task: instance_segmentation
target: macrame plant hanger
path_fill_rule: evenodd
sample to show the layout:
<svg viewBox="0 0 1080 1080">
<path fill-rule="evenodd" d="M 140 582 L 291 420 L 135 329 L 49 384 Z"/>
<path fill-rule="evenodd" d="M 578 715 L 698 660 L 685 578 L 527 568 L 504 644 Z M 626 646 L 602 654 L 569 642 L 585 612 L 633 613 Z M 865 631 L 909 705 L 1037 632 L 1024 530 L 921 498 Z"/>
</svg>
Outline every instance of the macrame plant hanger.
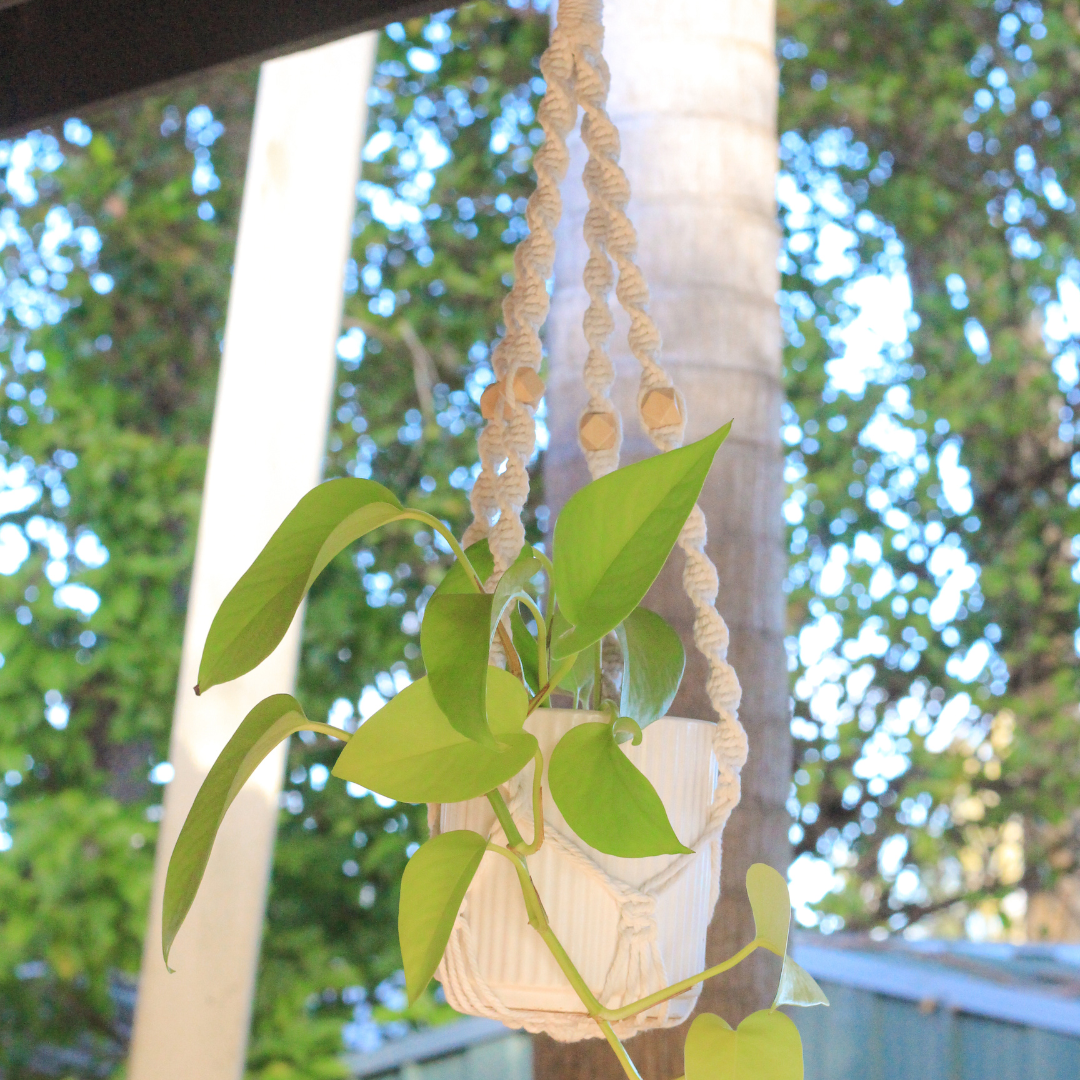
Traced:
<svg viewBox="0 0 1080 1080">
<path fill-rule="evenodd" d="M 661 336 L 648 312 L 649 290 L 635 261 L 637 234 L 626 213 L 631 189 L 619 162 L 620 136 L 606 109 L 611 75 L 603 56 L 602 0 L 559 0 L 558 21 L 539 66 L 547 86 L 537 117 L 546 137 L 533 158 L 538 182 L 525 210 L 529 233 L 514 252 L 515 281 L 503 303 L 505 333 L 491 355 L 495 379 L 480 401 L 486 424 L 478 437 L 481 471 L 470 494 L 474 519 L 464 536 L 465 545 L 487 538 L 495 563 L 489 591 L 522 550 L 525 532 L 520 518 L 529 494 L 528 463 L 535 449 L 535 411 L 543 395 L 540 330 L 550 309 L 547 282 L 553 274 L 556 230 L 561 216 L 560 185 L 568 169 L 567 139 L 582 108 L 581 136 L 589 154 L 582 178 L 590 202 L 583 228 L 589 254 L 583 277 L 590 301 L 583 322 L 588 351 L 583 373 L 589 400 L 579 420 L 579 441 L 594 480 L 618 468 L 623 422 L 610 396 L 616 373 L 608 349 L 615 325 L 608 299 L 612 288 L 630 319 L 629 347 L 641 367 L 636 409 L 643 428 L 660 453 L 682 446 L 687 420 L 686 400 L 661 365 Z M 702 834 L 688 842 L 695 851 L 713 850 L 707 921 L 719 896 L 720 835 L 740 795 L 740 772 L 747 755 L 747 738 L 737 716 L 742 690 L 727 657 L 729 632 L 715 605 L 719 585 L 717 572 L 706 552 L 706 520 L 696 505 L 678 540 L 685 557 L 682 583 L 694 610 L 693 641 L 708 663 L 707 693 L 718 718 L 711 739 L 716 778 Z M 611 1006 L 637 999 L 664 986 L 664 965 L 657 957 L 655 921 L 648 921 L 658 896 L 683 873 L 691 856 L 680 856 L 651 881 L 634 888 L 612 877 L 573 838 L 548 825 L 545 830 L 553 845 L 587 875 L 600 880 L 620 910 L 619 946 L 602 995 Z M 571 1040 L 598 1034 L 585 1015 L 554 1016 L 549 1010 L 508 1008 L 482 979 L 476 957 L 476 933 L 466 900 L 440 971 L 449 1001 L 464 1011 L 493 1016 L 509 1024 Z M 662 1007 L 649 1016 L 620 1022 L 621 1035 L 682 1020 Z M 507 792 L 514 815 L 529 821 L 532 812 L 523 784 L 511 784 Z M 429 807 L 432 833 L 440 831 L 440 807 Z"/>
</svg>

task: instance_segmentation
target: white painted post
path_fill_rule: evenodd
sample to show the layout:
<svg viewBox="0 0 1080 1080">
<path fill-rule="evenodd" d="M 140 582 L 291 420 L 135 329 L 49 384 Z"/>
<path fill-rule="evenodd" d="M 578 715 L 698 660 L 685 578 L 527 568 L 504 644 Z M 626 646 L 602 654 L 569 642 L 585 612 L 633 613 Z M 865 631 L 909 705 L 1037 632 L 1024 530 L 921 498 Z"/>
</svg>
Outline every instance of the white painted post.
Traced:
<svg viewBox="0 0 1080 1080">
<path fill-rule="evenodd" d="M 264 696 L 293 689 L 299 649 L 299 618 L 275 653 L 247 677 L 195 697 L 193 691 L 201 650 L 217 607 L 292 506 L 321 477 L 342 307 L 344 269 L 350 242 L 376 36 L 371 32 L 266 63 L 260 77 L 186 627 L 170 755 L 176 774 L 166 793 L 128 1073 L 129 1080 L 239 1080 L 243 1071 L 285 752 L 283 746 L 259 768 L 233 804 L 218 837 L 200 892 L 169 958 L 176 974 L 168 974 L 162 959 L 160 906 L 167 862 L 185 816 L 210 765 L 248 710 Z"/>
</svg>

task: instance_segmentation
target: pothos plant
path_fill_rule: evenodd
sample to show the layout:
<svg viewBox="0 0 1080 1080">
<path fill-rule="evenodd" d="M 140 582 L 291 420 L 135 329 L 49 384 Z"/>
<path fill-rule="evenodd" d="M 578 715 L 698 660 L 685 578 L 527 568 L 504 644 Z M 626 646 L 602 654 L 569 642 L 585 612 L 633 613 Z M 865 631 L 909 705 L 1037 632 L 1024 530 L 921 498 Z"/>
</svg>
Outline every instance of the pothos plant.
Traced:
<svg viewBox="0 0 1080 1080">
<path fill-rule="evenodd" d="M 733 1030 L 717 1015 L 701 1014 L 690 1027 L 685 1050 L 685 1080 L 799 1080 L 803 1074 L 800 1035 L 778 1005 L 826 1003 L 814 981 L 787 954 L 790 908 L 786 883 L 777 871 L 757 863 L 746 876 L 757 936 L 729 960 L 628 1005 L 610 1010 L 590 990 L 551 928 L 527 862 L 544 844 L 544 755 L 524 723 L 560 689 L 598 716 L 568 730 L 546 764 L 550 794 L 573 832 L 598 851 L 629 858 L 690 853 L 676 835 L 658 792 L 620 748 L 666 712 L 681 682 L 685 656 L 678 634 L 659 616 L 639 606 L 674 546 L 730 425 L 703 440 L 615 471 L 575 493 L 555 522 L 552 558 L 527 545 L 490 593 L 484 590 L 494 562 L 485 541 L 465 549 L 439 519 L 401 504 L 390 490 L 368 479 L 338 479 L 321 484 L 301 499 L 221 605 L 204 644 L 197 694 L 255 668 L 279 644 L 312 582 L 345 546 L 391 521 L 414 520 L 439 532 L 457 559 L 426 606 L 420 635 L 426 676 L 406 687 L 353 734 L 308 719 L 296 698 L 280 693 L 262 701 L 246 716 L 210 770 L 189 812 L 171 857 L 164 893 L 163 948 L 165 959 L 197 892 L 216 833 L 233 798 L 268 752 L 294 732 L 308 730 L 346 741 L 332 774 L 404 803 L 444 803 L 487 797 L 502 828 L 506 844 L 466 829 L 433 836 L 414 853 L 402 876 L 398 930 L 408 995 L 415 1002 L 436 971 L 470 882 L 486 854 L 509 860 L 519 880 L 528 918 L 614 1051 L 628 1077 L 640 1076 L 610 1025 L 645 1011 L 736 965 L 760 947 L 785 960 L 773 1008 L 755 1013 Z M 533 836 L 527 843 L 498 789 L 533 761 Z M 604 674 L 605 638 L 622 654 L 618 690 Z M 506 669 L 489 664 L 496 639 L 506 660 Z"/>
</svg>

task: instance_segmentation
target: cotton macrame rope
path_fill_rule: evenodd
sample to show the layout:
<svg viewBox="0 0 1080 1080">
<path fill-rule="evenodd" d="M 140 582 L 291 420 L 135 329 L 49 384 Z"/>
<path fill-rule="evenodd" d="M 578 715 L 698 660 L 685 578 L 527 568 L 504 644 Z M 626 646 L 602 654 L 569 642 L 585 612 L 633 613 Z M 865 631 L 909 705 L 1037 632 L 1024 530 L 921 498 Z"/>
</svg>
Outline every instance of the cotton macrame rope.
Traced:
<svg viewBox="0 0 1080 1080">
<path fill-rule="evenodd" d="M 515 399 L 515 375 L 522 366 L 539 370 L 542 352 L 539 332 L 550 306 L 546 284 L 554 267 L 555 229 L 561 216 L 560 183 L 569 167 L 566 139 L 575 122 L 578 104 L 583 108 L 582 138 L 590 154 L 582 177 L 590 202 L 583 231 L 590 252 L 583 277 L 590 300 L 583 324 L 589 348 L 583 377 L 590 396 L 584 416 L 600 414 L 612 421 L 616 435 L 612 447 L 583 450 L 594 479 L 618 468 L 622 421 L 609 396 L 615 375 L 608 348 L 614 325 L 608 300 L 613 281 L 612 259 L 618 271 L 617 299 L 630 317 L 629 345 L 642 370 L 637 397 L 639 420 L 658 450 L 667 451 L 682 445 L 687 413 L 685 400 L 660 363 L 662 338 L 648 311 L 649 289 L 636 262 L 637 234 L 625 211 L 630 197 L 630 184 L 619 162 L 620 137 L 606 110 L 611 75 L 603 56 L 602 0 L 562 0 L 548 47 L 540 63 L 548 87 L 537 114 L 546 137 L 535 157 L 537 185 L 525 212 L 531 233 L 515 249 L 515 281 L 503 304 L 505 334 L 492 354 L 493 371 L 503 390 L 509 418 L 498 408 L 479 436 L 481 471 L 470 496 L 474 519 L 465 535 L 466 545 L 487 536 L 495 562 L 490 589 L 519 553 L 525 538 L 520 516 L 529 492 L 527 465 L 535 447 L 534 409 Z M 737 714 L 742 694 L 735 671 L 727 662 L 729 631 L 715 607 L 719 584 L 715 567 L 706 553 L 707 527 L 701 509 L 695 507 L 678 540 L 686 558 L 682 582 L 695 612 L 693 640 L 708 664 L 707 693 L 725 731 L 724 750 L 736 772 L 745 764 L 747 745 Z M 677 420 L 650 426 L 643 409 L 651 392 L 672 391 L 677 408 Z"/>
<path fill-rule="evenodd" d="M 638 236 L 626 213 L 631 188 L 619 161 L 620 139 L 606 108 L 611 75 L 603 58 L 602 0 L 561 0 L 551 40 L 539 66 L 548 86 L 537 116 L 546 137 L 534 159 L 538 183 L 525 212 L 530 231 L 514 252 L 515 281 L 503 304 L 505 334 L 493 352 L 492 367 L 502 396 L 478 439 L 481 469 L 470 496 L 474 519 L 464 536 L 466 545 L 487 537 L 495 562 L 489 590 L 519 554 L 525 540 L 521 516 L 529 491 L 527 465 L 535 448 L 534 404 L 517 400 L 516 377 L 523 368 L 539 371 L 542 353 L 539 332 L 549 309 L 547 282 L 553 273 L 556 229 L 562 213 L 559 186 L 568 168 L 567 138 L 582 107 L 582 137 L 589 154 L 582 178 L 589 201 L 583 232 L 589 251 L 583 280 L 590 299 L 583 326 L 588 349 L 583 375 L 589 397 L 579 425 L 581 445 L 594 480 L 618 468 L 622 437 L 621 419 L 610 394 L 616 376 L 608 347 L 615 327 L 608 299 L 614 284 L 617 299 L 630 318 L 629 347 L 642 368 L 637 397 L 639 420 L 657 449 L 665 453 L 683 444 L 687 416 L 686 401 L 661 364 L 661 336 L 649 313 L 649 289 L 635 260 Z M 719 719 L 711 742 L 718 776 L 705 831 L 691 846 L 699 853 L 708 848 L 718 868 L 722 831 L 740 796 L 740 771 L 747 758 L 747 738 L 737 716 L 742 693 L 734 670 L 727 661 L 730 632 L 715 606 L 719 584 L 716 568 L 706 553 L 707 527 L 701 508 L 695 505 L 678 540 L 685 557 L 683 585 L 694 610 L 693 640 L 708 664 L 707 693 Z M 546 824 L 548 842 L 616 900 L 620 913 L 617 952 L 600 998 L 613 1008 L 663 988 L 668 980 L 656 942 L 655 900 L 688 869 L 694 856 L 684 856 L 639 889 L 611 877 L 571 839 Z M 507 1007 L 481 976 L 466 897 L 442 963 L 448 997 L 455 1007 L 569 1041 L 598 1035 L 588 1016 Z M 621 1037 L 646 1027 L 671 1024 L 666 1003 L 645 1017 L 630 1018 L 614 1027 Z M 531 820 L 531 809 L 520 776 L 507 789 L 514 816 Z M 429 823 L 433 835 L 439 831 L 440 807 L 430 806 Z M 719 896 L 719 874 L 713 874 L 709 904 L 711 911 Z M 649 409 L 660 393 L 664 409 Z"/>
<path fill-rule="evenodd" d="M 514 251 L 514 282 L 503 304 L 504 335 L 492 354 L 494 376 L 502 384 L 508 419 L 500 407 L 479 436 L 481 471 L 469 498 L 475 519 L 464 535 L 466 546 L 487 536 L 494 559 L 496 581 L 518 555 L 525 540 L 520 516 L 529 492 L 527 464 L 535 447 L 535 420 L 532 408 L 516 400 L 515 376 L 523 366 L 538 371 L 543 357 L 539 332 L 549 309 L 547 284 L 554 267 L 555 234 L 562 208 L 559 186 L 566 173 L 569 157 L 565 139 L 576 121 L 577 105 L 572 86 L 576 50 L 582 47 L 575 30 L 583 22 L 570 17 L 575 7 L 587 7 L 599 0 L 564 0 L 566 16 L 555 29 L 539 66 L 547 87 L 536 117 L 546 136 L 533 159 L 538 183 L 528 202 L 525 216 L 530 232 Z"/>
</svg>

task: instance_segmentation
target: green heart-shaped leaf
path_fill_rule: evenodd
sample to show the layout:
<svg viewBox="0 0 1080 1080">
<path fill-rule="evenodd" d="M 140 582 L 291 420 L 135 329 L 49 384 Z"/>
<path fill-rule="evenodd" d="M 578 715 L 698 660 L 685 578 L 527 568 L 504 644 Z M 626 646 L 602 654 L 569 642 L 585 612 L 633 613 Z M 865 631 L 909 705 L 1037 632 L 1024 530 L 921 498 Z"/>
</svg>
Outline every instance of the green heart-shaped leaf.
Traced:
<svg viewBox="0 0 1080 1080">
<path fill-rule="evenodd" d="M 269 656 L 285 634 L 308 588 L 334 556 L 355 540 L 378 527 L 403 517 L 403 507 L 390 490 L 372 481 L 359 479 L 335 479 L 317 486 L 299 501 L 222 603 L 212 623 L 203 651 L 198 678 L 198 693 L 247 673 Z"/>
<path fill-rule="evenodd" d="M 538 746 L 534 736 L 522 730 L 528 706 L 528 696 L 520 681 L 499 668 L 490 668 L 487 683 L 487 709 L 492 729 L 504 747 L 495 750 L 468 739 L 453 728 L 436 702 L 427 677 L 405 688 L 358 729 L 337 759 L 332 775 L 401 802 L 457 802 L 481 796 L 517 774 L 533 757 Z"/>
<path fill-rule="evenodd" d="M 820 1005 L 829 1006 L 829 1000 L 811 975 L 793 960 L 790 955 L 785 955 L 778 991 L 772 1007 L 776 1008 L 784 1004 L 806 1007 Z"/>
<path fill-rule="evenodd" d="M 548 776 L 551 795 L 569 825 L 580 838 L 597 850 L 620 857 L 640 857 L 691 852 L 677 839 L 660 797 L 650 782 L 629 760 L 617 744 L 610 724 L 587 722 L 573 728 L 562 737 L 550 758 Z"/>
<path fill-rule="evenodd" d="M 451 593 L 432 596 L 426 607 L 421 628 L 421 647 L 432 694 L 452 726 L 464 736 L 492 749 L 498 748 L 489 728 L 486 713 L 486 688 L 490 643 L 489 630 L 491 622 L 492 595 L 484 593 Z"/>
<path fill-rule="evenodd" d="M 679 636 L 662 617 L 639 606 L 616 628 L 624 663 L 619 713 L 634 719 L 642 728 L 665 715 L 678 690 L 685 664 L 685 652 Z"/>
<path fill-rule="evenodd" d="M 506 612 L 524 592 L 524 585 L 544 568 L 530 548 L 524 547 L 515 562 L 502 576 L 493 594 L 457 592 L 458 578 L 451 583 L 452 591 L 436 592 L 426 606 L 421 632 L 421 646 L 433 694 L 452 725 L 464 735 L 486 746 L 494 746 L 482 706 L 491 643 Z"/>
<path fill-rule="evenodd" d="M 746 877 L 746 887 L 755 920 L 756 936 L 769 950 L 781 957 L 785 957 L 791 917 L 790 897 L 785 877 L 773 868 L 763 863 L 755 863 L 748 869 Z"/>
<path fill-rule="evenodd" d="M 553 554 L 555 586 L 560 608 L 573 629 L 552 641 L 552 655 L 558 659 L 582 650 L 612 630 L 636 608 L 662 568 L 696 502 L 716 452 L 728 433 L 730 425 L 689 446 L 663 453 L 612 472 L 579 490 L 562 509 L 555 526 Z"/>
<path fill-rule="evenodd" d="M 463 830 L 445 833 L 434 837 L 418 849 L 406 865 L 402 878 L 399 906 L 399 936 L 409 1004 L 415 1002 L 430 981 L 443 955 L 458 911 L 487 847 L 487 840 L 478 833 Z"/>
<path fill-rule="evenodd" d="M 804 1072 L 801 1038 L 795 1025 L 785 1014 L 771 1010 L 763 1010 L 749 1015 L 734 1031 L 721 1017 L 706 1013 L 700 1015 L 692 1022 L 685 1044 L 685 1080 L 803 1080 Z"/>
<path fill-rule="evenodd" d="M 255 769 L 276 746 L 295 732 L 305 728 L 322 729 L 324 725 L 310 724 L 297 700 L 290 695 L 280 694 L 266 698 L 249 712 L 221 752 L 202 784 L 189 811 L 170 858 L 163 897 L 162 944 L 166 965 L 171 945 L 194 900 L 218 830 L 230 804 Z"/>
</svg>

